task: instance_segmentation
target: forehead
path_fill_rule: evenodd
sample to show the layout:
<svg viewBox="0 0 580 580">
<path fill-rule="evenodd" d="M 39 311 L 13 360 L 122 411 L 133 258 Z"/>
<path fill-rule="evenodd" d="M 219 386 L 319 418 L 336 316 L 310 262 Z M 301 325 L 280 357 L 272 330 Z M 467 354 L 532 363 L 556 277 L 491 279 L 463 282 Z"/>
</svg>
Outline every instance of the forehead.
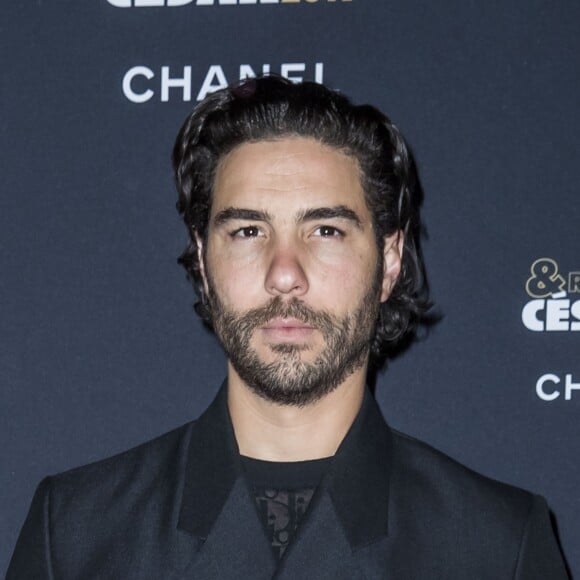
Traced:
<svg viewBox="0 0 580 580">
<path fill-rule="evenodd" d="M 341 204 L 356 208 L 365 205 L 358 163 L 355 158 L 339 150 L 322 144 L 314 139 L 301 137 L 287 137 L 282 139 L 244 143 L 233 150 L 220 161 L 216 173 L 213 190 L 212 213 L 224 207 L 237 206 L 268 208 L 279 206 L 281 210 L 295 206 L 299 208 Z"/>
</svg>

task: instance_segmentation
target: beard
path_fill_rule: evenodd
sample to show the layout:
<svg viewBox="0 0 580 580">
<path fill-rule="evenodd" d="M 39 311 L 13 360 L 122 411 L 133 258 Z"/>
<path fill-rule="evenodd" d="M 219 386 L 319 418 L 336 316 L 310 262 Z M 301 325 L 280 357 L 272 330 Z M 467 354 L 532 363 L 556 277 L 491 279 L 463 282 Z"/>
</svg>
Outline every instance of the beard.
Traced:
<svg viewBox="0 0 580 580">
<path fill-rule="evenodd" d="M 275 297 L 266 306 L 239 313 L 227 308 L 220 299 L 213 284 L 208 279 L 208 300 L 214 329 L 231 364 L 245 384 L 257 395 L 270 402 L 290 406 L 305 406 L 320 399 L 337 388 L 346 378 L 366 364 L 380 306 L 382 263 L 377 269 L 372 283 L 357 306 L 341 318 L 327 311 L 313 309 L 297 298 L 285 301 L 279 296 Z M 276 317 L 296 319 L 320 332 L 324 340 L 324 348 L 312 361 L 304 362 L 300 354 L 310 349 L 309 345 L 292 343 L 277 343 L 268 345 L 277 358 L 273 362 L 263 361 L 250 343 L 256 330 Z"/>
</svg>

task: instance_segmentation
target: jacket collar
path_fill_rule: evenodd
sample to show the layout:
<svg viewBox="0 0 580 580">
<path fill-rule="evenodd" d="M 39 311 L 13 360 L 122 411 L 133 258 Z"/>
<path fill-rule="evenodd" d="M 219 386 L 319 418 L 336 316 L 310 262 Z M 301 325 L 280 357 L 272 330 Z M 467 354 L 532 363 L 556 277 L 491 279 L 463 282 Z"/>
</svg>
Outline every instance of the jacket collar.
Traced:
<svg viewBox="0 0 580 580">
<path fill-rule="evenodd" d="M 328 491 L 339 520 L 353 549 L 369 544 L 388 534 L 388 499 L 392 454 L 392 434 L 371 394 L 366 389 L 361 408 L 352 426 L 341 444 L 321 485 Z M 237 445 L 227 406 L 227 388 L 224 384 L 210 406 L 193 425 L 188 453 L 183 494 L 177 527 L 202 539 L 207 538 L 236 481 L 243 473 Z"/>
<path fill-rule="evenodd" d="M 366 388 L 361 408 L 352 426 L 338 449 L 326 478 L 325 483 L 351 546 L 355 548 L 369 544 L 388 533 L 389 484 L 392 460 L 392 433 L 371 393 Z"/>
</svg>

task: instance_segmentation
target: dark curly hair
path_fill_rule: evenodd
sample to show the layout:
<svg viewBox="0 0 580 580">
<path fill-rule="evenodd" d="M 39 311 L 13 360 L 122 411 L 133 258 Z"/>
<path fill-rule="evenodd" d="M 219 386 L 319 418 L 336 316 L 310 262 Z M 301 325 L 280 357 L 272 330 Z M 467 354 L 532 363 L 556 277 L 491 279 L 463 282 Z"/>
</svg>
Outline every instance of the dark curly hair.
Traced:
<svg viewBox="0 0 580 580">
<path fill-rule="evenodd" d="M 358 161 L 367 204 L 373 217 L 378 247 L 382 251 L 384 237 L 403 230 L 405 236 L 401 272 L 388 300 L 382 304 L 371 348 L 372 355 L 379 359 L 390 352 L 405 337 L 409 337 L 428 308 L 427 291 L 418 244 L 420 225 L 419 215 L 420 191 L 413 162 L 405 142 L 395 125 L 377 109 L 369 105 L 355 106 L 343 95 L 314 82 L 293 83 L 281 77 L 265 76 L 244 81 L 211 94 L 194 109 L 181 128 L 175 143 L 172 156 L 176 184 L 179 196 L 177 207 L 188 229 L 190 242 L 178 261 L 184 266 L 200 300 L 195 306 L 196 312 L 211 326 L 211 315 L 207 305 L 197 252 L 196 234 L 205 241 L 207 232 L 215 173 L 221 159 L 240 144 L 289 136 L 309 137 L 354 157 Z"/>
</svg>

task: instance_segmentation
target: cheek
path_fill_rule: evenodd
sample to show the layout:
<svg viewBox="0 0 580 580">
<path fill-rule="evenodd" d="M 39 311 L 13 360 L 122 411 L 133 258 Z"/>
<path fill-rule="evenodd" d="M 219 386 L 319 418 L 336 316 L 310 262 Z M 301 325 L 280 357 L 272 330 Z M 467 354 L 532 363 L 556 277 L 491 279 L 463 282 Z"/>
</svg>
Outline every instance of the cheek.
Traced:
<svg viewBox="0 0 580 580">
<path fill-rule="evenodd" d="M 361 262 L 361 253 L 360 248 L 346 240 L 325 239 L 316 239 L 304 245 L 304 262 L 308 269 L 314 273 L 324 273 L 329 276 L 331 275 L 343 277 L 345 273 L 354 270 L 358 270 Z"/>
<path fill-rule="evenodd" d="M 329 309 L 347 311 L 360 302 L 368 292 L 369 286 L 373 284 L 377 265 L 377 254 L 373 246 L 360 251 L 341 252 L 335 251 L 326 253 L 311 263 L 309 280 L 311 292 L 316 295 L 319 301 L 325 303 Z"/>
<path fill-rule="evenodd" d="M 216 244 L 208 247 L 206 259 L 206 267 L 210 280 L 221 299 L 228 306 L 236 305 L 236 309 L 242 309 L 252 306 L 252 297 L 256 294 L 261 271 L 263 267 L 259 252 L 239 248 L 232 245 L 223 248 Z"/>
<path fill-rule="evenodd" d="M 214 244 L 210 245 L 209 250 L 212 255 L 213 264 L 218 264 L 231 270 L 241 270 L 249 265 L 255 264 L 259 262 L 263 253 L 263 244 L 258 241 L 246 241 L 242 240 L 232 242 L 228 240 L 225 241 L 218 239 Z"/>
</svg>

